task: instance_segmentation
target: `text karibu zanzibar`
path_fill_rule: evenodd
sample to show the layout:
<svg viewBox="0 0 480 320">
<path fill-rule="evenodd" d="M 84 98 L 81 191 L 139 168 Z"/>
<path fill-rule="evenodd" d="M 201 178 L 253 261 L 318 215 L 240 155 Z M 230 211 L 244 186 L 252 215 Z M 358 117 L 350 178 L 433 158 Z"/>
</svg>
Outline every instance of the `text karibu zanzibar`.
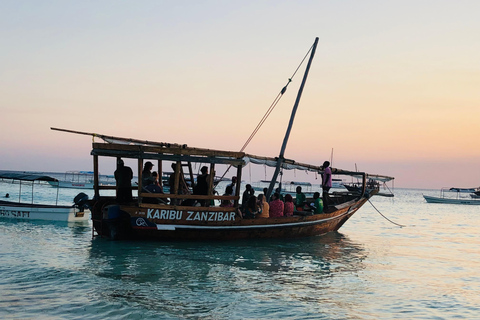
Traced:
<svg viewBox="0 0 480 320">
<path fill-rule="evenodd" d="M 150 219 L 180 220 L 195 221 L 235 221 L 235 212 L 205 212 L 185 211 L 169 210 L 151 209 L 147 209 L 147 218 Z"/>
</svg>

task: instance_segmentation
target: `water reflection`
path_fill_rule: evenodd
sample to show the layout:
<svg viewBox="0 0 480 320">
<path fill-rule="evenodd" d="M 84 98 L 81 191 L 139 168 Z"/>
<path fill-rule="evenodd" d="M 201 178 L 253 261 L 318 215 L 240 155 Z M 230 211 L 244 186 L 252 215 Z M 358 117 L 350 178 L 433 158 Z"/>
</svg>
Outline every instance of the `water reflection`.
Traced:
<svg viewBox="0 0 480 320">
<path fill-rule="evenodd" d="M 89 262 L 97 264 L 100 269 L 109 270 L 113 273 L 122 274 L 128 273 L 143 274 L 153 274 L 163 271 L 175 270 L 192 271 L 196 274 L 200 271 L 207 272 L 209 268 L 218 265 L 226 266 L 246 270 L 255 270 L 269 272 L 283 272 L 297 269 L 301 266 L 306 269 L 331 271 L 331 267 L 344 264 L 349 266 L 350 271 L 361 268 L 361 263 L 366 254 L 361 244 L 357 244 L 341 233 L 332 233 L 323 236 L 300 239 L 255 240 L 228 242 L 160 242 L 112 241 L 101 238 L 96 238 L 92 240 L 89 252 Z"/>
<path fill-rule="evenodd" d="M 199 316 L 216 312 L 231 316 L 234 309 L 233 303 L 248 303 L 249 299 L 270 300 L 280 298 L 299 302 L 304 301 L 332 300 L 332 296 L 319 294 L 319 290 L 325 291 L 332 287 L 332 278 L 345 274 L 349 276 L 364 269 L 363 261 L 368 253 L 361 246 L 340 233 L 332 233 L 324 236 L 300 239 L 266 240 L 256 240 L 229 242 L 173 242 L 169 243 L 153 242 L 116 242 L 100 238 L 92 239 L 87 262 L 90 272 L 102 283 L 98 298 L 113 301 L 121 301 L 131 306 L 139 304 L 146 308 L 172 316 L 178 312 Z"/>
</svg>

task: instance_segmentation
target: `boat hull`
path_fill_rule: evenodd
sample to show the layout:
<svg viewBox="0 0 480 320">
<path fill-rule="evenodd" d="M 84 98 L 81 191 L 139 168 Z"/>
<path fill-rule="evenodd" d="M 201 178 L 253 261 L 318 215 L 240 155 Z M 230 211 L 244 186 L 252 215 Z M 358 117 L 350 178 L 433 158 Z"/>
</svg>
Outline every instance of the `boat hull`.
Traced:
<svg viewBox="0 0 480 320">
<path fill-rule="evenodd" d="M 64 206 L 18 203 L 6 201 L 0 201 L 0 218 L 11 218 L 25 220 L 45 220 L 49 221 L 88 222 L 90 215 L 90 211 L 86 209 L 83 212 L 74 206 Z"/>
<path fill-rule="evenodd" d="M 123 239 L 128 238 L 141 239 L 145 238 L 163 240 L 226 240 L 272 238 L 288 238 L 307 237 L 325 234 L 337 230 L 366 202 L 368 198 L 364 198 L 358 201 L 352 201 L 339 207 L 332 208 L 332 212 L 320 214 L 300 213 L 291 217 L 243 219 L 233 211 L 219 211 L 219 208 L 183 207 L 164 206 L 163 208 L 153 207 L 120 206 L 115 204 L 103 206 L 102 211 L 94 209 L 92 218 L 95 231 L 100 235 L 116 239 Z"/>
<path fill-rule="evenodd" d="M 473 199 L 463 199 L 461 198 L 457 199 L 440 197 L 436 197 L 424 195 L 423 196 L 427 202 L 428 203 L 435 203 L 450 204 L 454 204 L 475 205 L 480 205 L 480 199 L 477 200 Z"/>
</svg>

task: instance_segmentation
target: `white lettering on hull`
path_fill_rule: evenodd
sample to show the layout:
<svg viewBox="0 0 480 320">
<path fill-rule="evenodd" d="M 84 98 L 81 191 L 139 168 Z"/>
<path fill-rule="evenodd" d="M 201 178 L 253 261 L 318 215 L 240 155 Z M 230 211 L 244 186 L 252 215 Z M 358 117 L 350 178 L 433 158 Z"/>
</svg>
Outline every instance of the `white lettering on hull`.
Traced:
<svg viewBox="0 0 480 320">
<path fill-rule="evenodd" d="M 28 211 L 19 211 L 15 210 L 1 209 L 0 212 L 0 216 L 4 217 L 23 218 L 30 218 L 30 212 Z"/>
<path fill-rule="evenodd" d="M 187 211 L 185 220 L 190 221 L 235 221 L 235 212 L 203 212 Z M 182 220 L 184 215 L 183 216 L 183 211 L 158 209 L 147 209 L 147 218 L 150 219 L 175 220 Z"/>
</svg>

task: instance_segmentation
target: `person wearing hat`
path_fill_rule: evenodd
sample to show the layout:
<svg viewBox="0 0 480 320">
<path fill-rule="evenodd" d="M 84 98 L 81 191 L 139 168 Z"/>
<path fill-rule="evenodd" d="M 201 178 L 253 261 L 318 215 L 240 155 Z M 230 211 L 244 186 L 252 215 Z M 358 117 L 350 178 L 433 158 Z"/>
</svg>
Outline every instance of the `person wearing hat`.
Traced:
<svg viewBox="0 0 480 320">
<path fill-rule="evenodd" d="M 155 180 L 154 179 L 151 171 L 153 167 L 153 163 L 149 161 L 147 161 L 146 163 L 145 161 L 144 167 L 142 173 L 142 187 L 144 188 L 149 185 L 153 183 L 154 183 Z"/>
<path fill-rule="evenodd" d="M 133 177 L 133 170 L 129 167 L 124 165 L 124 161 L 120 158 L 118 158 L 117 163 L 117 168 L 114 173 L 114 175 L 116 182 L 116 195 L 118 203 L 128 203 L 133 201 L 132 196 L 132 188 L 131 181 Z"/>
</svg>

